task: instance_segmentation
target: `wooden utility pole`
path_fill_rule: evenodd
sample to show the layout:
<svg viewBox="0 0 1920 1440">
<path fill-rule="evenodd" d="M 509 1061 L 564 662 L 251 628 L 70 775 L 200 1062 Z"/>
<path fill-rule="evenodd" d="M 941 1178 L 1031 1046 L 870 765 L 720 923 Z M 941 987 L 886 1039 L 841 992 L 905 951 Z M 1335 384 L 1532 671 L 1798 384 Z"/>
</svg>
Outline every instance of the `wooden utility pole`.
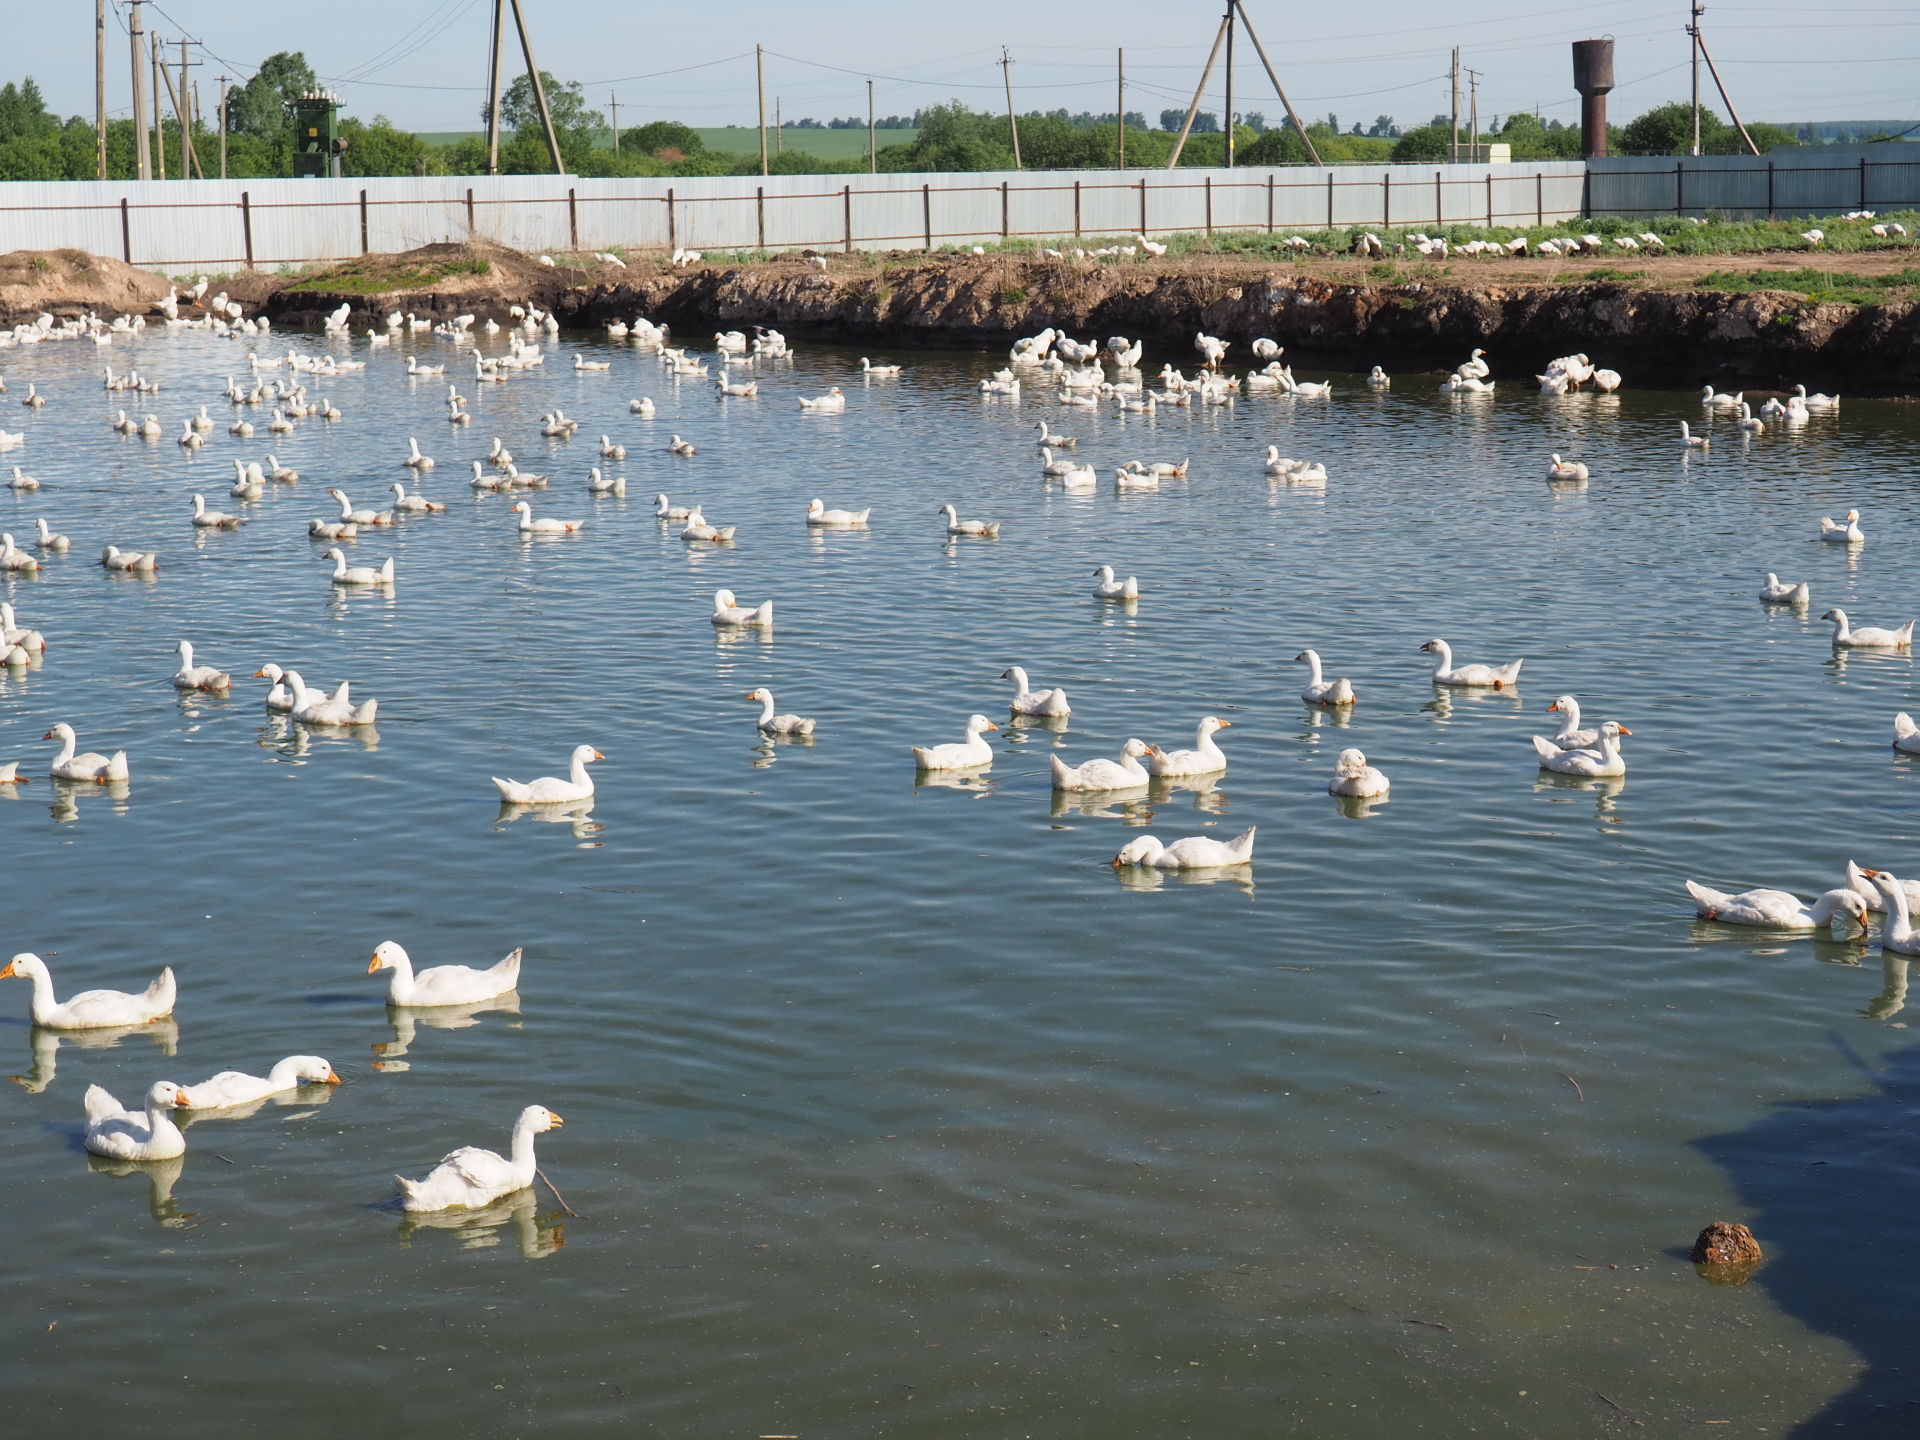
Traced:
<svg viewBox="0 0 1920 1440">
<path fill-rule="evenodd" d="M 1010 75 L 1011 58 L 1007 48 L 1003 46 L 1003 57 L 1000 63 L 1002 69 L 1006 92 L 1012 146 L 1015 162 L 1016 170 L 1023 170 L 1017 121 L 1011 88 Z"/>
<path fill-rule="evenodd" d="M 492 18 L 488 101 L 487 110 L 487 174 L 499 174 L 499 153 L 502 49 L 505 0 L 494 0 Z"/>
<path fill-rule="evenodd" d="M 781 117 L 781 106 L 780 97 L 776 96 L 774 133 L 776 154 L 784 154 L 783 140 L 784 129 Z"/>
<path fill-rule="evenodd" d="M 1454 46 L 1451 53 L 1450 76 L 1450 163 L 1459 163 L 1459 109 L 1460 49 Z"/>
<path fill-rule="evenodd" d="M 95 56 L 96 64 L 96 178 L 102 180 L 107 178 L 106 84 L 105 79 L 106 51 L 105 0 L 96 0 L 95 28 L 96 34 Z"/>
<path fill-rule="evenodd" d="M 868 128 L 869 134 L 869 174 L 877 173 L 877 145 L 874 96 L 874 82 L 869 78 L 866 83 L 867 87 L 869 118 Z"/>
<path fill-rule="evenodd" d="M 611 95 L 609 102 L 611 117 L 611 127 L 612 149 L 617 154 L 620 149 L 620 133 L 618 123 L 618 105 L 617 96 Z"/>
<path fill-rule="evenodd" d="M 1477 86 L 1481 73 L 1469 68 L 1466 72 L 1469 82 L 1470 95 L 1469 124 L 1469 161 L 1477 164 L 1480 159 L 1480 136 L 1477 107 Z"/>
<path fill-rule="evenodd" d="M 141 0 L 128 0 L 130 15 L 129 26 L 131 61 L 133 108 L 136 144 L 137 177 L 144 181 L 153 178 L 149 146 L 144 79 L 146 59 L 140 9 Z"/>
<path fill-rule="evenodd" d="M 198 163 L 192 149 L 187 107 L 184 98 L 184 87 L 176 88 L 169 68 L 163 64 L 159 66 L 159 71 L 173 105 L 176 121 L 180 127 L 182 139 L 180 170 L 180 179 L 185 180 L 191 178 L 191 172 L 198 169 Z"/>
<path fill-rule="evenodd" d="M 1322 163 L 1316 147 L 1282 87 L 1253 25 L 1239 0 L 1229 0 L 1229 8 L 1216 34 L 1214 44 L 1166 167 L 1171 170 L 1177 166 L 1223 44 L 1227 47 L 1230 66 L 1234 29 L 1236 25 L 1244 28 L 1293 129 L 1300 139 L 1311 163 L 1317 166 Z M 1229 87 L 1228 120 L 1228 145 L 1232 145 L 1231 122 L 1231 96 Z"/>
<path fill-rule="evenodd" d="M 755 49 L 760 168 L 763 177 L 769 174 L 765 97 L 764 90 L 764 51 L 761 45 L 757 44 Z"/>
<path fill-rule="evenodd" d="M 1177 166 L 1204 95 L 1204 91 L 1212 73 L 1231 22 L 1231 11 L 1228 17 L 1223 19 L 1217 32 L 1205 66 L 1166 166 L 1170 170 Z"/>
<path fill-rule="evenodd" d="M 1124 47 L 1117 50 L 1117 99 L 1116 122 L 1117 168 L 1125 169 L 1125 100 Z"/>
<path fill-rule="evenodd" d="M 565 166 L 554 128 L 544 84 L 531 45 L 520 0 L 510 0 L 516 27 L 555 174 L 564 173 Z"/>
<path fill-rule="evenodd" d="M 1702 154 L 1701 143 L 1700 72 L 1701 52 L 1700 20 L 1703 8 L 1699 0 L 1692 0 L 1690 8 L 1690 22 L 1687 27 L 1691 48 L 1691 106 L 1692 114 L 1690 154 L 1697 157 Z"/>
<path fill-rule="evenodd" d="M 1322 163 L 1317 150 L 1303 123 L 1291 104 L 1255 30 L 1243 7 L 1237 6 L 1239 23 L 1243 26 L 1284 109 L 1312 164 L 1318 166 Z"/>
<path fill-rule="evenodd" d="M 1705 60 L 1715 85 L 1740 136 L 1751 154 L 1757 156 L 1761 153 L 1740 118 L 1715 66 L 1702 33 L 1697 38 L 1700 52 Z"/>
<path fill-rule="evenodd" d="M 220 178 L 224 180 L 227 176 L 227 87 L 229 78 L 223 74 L 218 78 L 220 83 L 219 117 Z"/>
<path fill-rule="evenodd" d="M 1227 0 L 1227 27 L 1225 47 L 1225 86 L 1223 123 L 1225 139 L 1224 160 L 1225 168 L 1231 169 L 1234 165 L 1235 149 L 1233 89 L 1236 0 Z"/>
<path fill-rule="evenodd" d="M 166 160 L 166 149 L 164 141 L 164 113 L 162 107 L 162 84 L 161 41 L 156 32 L 150 35 L 148 63 L 151 78 L 154 139 L 155 178 L 163 180 L 167 179 Z"/>
</svg>

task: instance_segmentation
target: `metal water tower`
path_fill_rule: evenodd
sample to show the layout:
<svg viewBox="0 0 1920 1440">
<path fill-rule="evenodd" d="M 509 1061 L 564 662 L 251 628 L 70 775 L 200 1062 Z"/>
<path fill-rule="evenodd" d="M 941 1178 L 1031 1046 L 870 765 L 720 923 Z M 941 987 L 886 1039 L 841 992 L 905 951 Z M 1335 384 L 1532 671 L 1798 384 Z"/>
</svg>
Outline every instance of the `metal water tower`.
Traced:
<svg viewBox="0 0 1920 1440">
<path fill-rule="evenodd" d="M 339 96 L 324 91 L 313 91 L 288 102 L 294 125 L 293 175 L 297 177 L 340 178 L 342 157 L 347 147 L 335 134 L 336 113 L 342 102 Z"/>
<path fill-rule="evenodd" d="M 1614 88 L 1613 39 L 1603 38 L 1572 42 L 1575 89 L 1582 97 L 1582 154 L 1586 158 L 1605 157 L 1608 153 L 1607 108 L 1606 95 Z"/>
</svg>

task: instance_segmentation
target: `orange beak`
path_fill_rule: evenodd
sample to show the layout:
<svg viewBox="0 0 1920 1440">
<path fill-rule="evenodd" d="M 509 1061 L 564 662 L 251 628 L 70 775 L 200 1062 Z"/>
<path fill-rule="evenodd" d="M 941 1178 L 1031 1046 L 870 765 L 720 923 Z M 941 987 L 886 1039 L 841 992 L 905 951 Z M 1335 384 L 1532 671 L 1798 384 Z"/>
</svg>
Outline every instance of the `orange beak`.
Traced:
<svg viewBox="0 0 1920 1440">
<path fill-rule="evenodd" d="M 11 978 L 16 977 L 16 972 L 12 961 L 10 960 L 3 969 L 0 969 L 0 978 Z M 1863 873 L 1870 874 L 1876 873 L 1872 871 L 1867 871 Z"/>
<path fill-rule="evenodd" d="M 337 1085 L 342 1083 L 341 1078 L 330 1068 L 323 1082 L 330 1085 Z"/>
<path fill-rule="evenodd" d="M 593 753 L 593 757 L 596 761 L 605 758 L 604 754 L 596 749 Z"/>
<path fill-rule="evenodd" d="M 1549 704 L 1547 710 L 1549 713 L 1558 712 L 1561 708 L 1556 701 Z"/>
<path fill-rule="evenodd" d="M 253 678 L 262 678 L 266 675 L 264 670 L 256 670 L 253 674 Z"/>
<path fill-rule="evenodd" d="M 1233 728 L 1233 722 L 1223 720 L 1219 722 L 1219 728 Z"/>
<path fill-rule="evenodd" d="M 377 954 L 370 959 L 367 973 L 371 974 L 376 972 L 383 968 L 383 963 Z"/>
<path fill-rule="evenodd" d="M 1862 867 L 1862 874 L 1869 877 L 1877 877 L 1881 872 L 1875 869 Z M 11 974 L 11 964 L 8 969 L 0 973 L 0 975 Z"/>
<path fill-rule="evenodd" d="M 551 1128 L 563 1128 L 565 1120 L 556 1113 L 549 1111 L 551 1124 Z"/>
<path fill-rule="evenodd" d="M 1633 733 L 1629 728 L 1624 725 L 1620 725 L 1618 728 L 1619 734 L 1624 735 L 1630 735 Z"/>
<path fill-rule="evenodd" d="M 1122 867 L 1122 862 L 1117 855 L 1110 863 L 1111 867 L 1117 870 Z"/>
<path fill-rule="evenodd" d="M 988 730 L 998 731 L 999 727 L 994 722 L 989 722 L 985 728 Z"/>
<path fill-rule="evenodd" d="M 51 740 L 57 738 L 53 731 L 50 730 L 42 736 L 42 740 Z"/>
<path fill-rule="evenodd" d="M 185 1093 L 178 1093 L 174 1104 L 176 1108 L 193 1108 L 192 1103 Z"/>
</svg>

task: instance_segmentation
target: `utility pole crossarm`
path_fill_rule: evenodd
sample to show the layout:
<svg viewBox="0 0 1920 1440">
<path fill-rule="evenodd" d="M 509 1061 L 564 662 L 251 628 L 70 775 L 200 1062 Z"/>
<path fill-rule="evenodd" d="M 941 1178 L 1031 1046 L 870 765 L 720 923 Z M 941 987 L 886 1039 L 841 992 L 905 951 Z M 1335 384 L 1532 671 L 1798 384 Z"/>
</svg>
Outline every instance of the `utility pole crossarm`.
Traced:
<svg viewBox="0 0 1920 1440">
<path fill-rule="evenodd" d="M 1287 96 L 1256 32 L 1243 7 L 1236 5 L 1239 18 L 1286 113 L 1290 122 L 1308 154 L 1310 163 L 1320 167 L 1323 163 L 1304 125 Z"/>
</svg>

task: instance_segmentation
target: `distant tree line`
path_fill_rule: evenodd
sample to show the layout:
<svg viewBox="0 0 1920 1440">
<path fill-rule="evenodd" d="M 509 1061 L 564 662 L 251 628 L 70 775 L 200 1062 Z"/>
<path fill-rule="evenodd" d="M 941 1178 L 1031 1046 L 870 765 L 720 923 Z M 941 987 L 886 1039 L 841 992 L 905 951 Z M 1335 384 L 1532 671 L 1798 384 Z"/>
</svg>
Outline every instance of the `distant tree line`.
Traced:
<svg viewBox="0 0 1920 1440">
<path fill-rule="evenodd" d="M 690 176 L 758 173 L 758 155 L 708 149 L 698 130 L 663 119 L 621 131 L 619 152 L 611 149 L 605 116 L 589 107 L 582 86 L 541 73 L 564 168 L 583 176 Z M 1012 133 L 1005 113 L 974 110 L 955 100 L 875 122 L 882 131 L 916 131 L 912 138 L 879 147 L 876 166 L 889 173 L 1012 169 Z M 294 137 L 286 103 L 320 84 L 300 52 L 269 55 L 252 78 L 228 92 L 227 173 L 240 178 L 290 175 Z M 90 118 L 55 116 L 31 77 L 0 87 L 0 180 L 92 179 L 95 174 L 95 132 Z M 347 142 L 342 170 L 352 176 L 484 174 L 488 147 L 480 135 L 437 146 L 375 114 L 370 120 L 343 114 L 336 133 Z M 1344 129 L 1331 113 L 1306 125 L 1323 162 L 1442 162 L 1454 152 L 1450 117 L 1403 129 L 1387 114 Z M 1117 115 L 1059 109 L 1019 116 L 1021 161 L 1030 169 L 1114 168 L 1120 160 Z M 544 174 L 552 167 L 530 80 L 522 74 L 501 96 L 501 171 Z M 1578 158 L 1579 128 L 1522 111 L 1472 136 L 1461 130 L 1461 146 L 1506 143 L 1516 161 Z M 1692 146 L 1692 111 L 1685 103 L 1656 107 L 1610 131 L 1610 150 L 1628 154 L 1683 154 Z M 1289 122 L 1245 111 L 1234 126 L 1235 162 L 1249 166 L 1306 164 L 1308 152 Z M 1162 168 L 1172 152 L 1185 110 L 1166 109 L 1152 128 L 1141 111 L 1124 115 L 1125 157 L 1128 168 Z M 1223 165 L 1227 141 L 1218 112 L 1199 111 L 1181 155 L 1183 166 Z M 829 161 L 807 153 L 801 141 L 768 158 L 773 174 L 858 173 L 867 169 L 865 158 Z M 136 171 L 134 123 L 115 119 L 108 126 L 108 177 L 132 178 Z M 1702 110 L 1701 147 L 1709 154 L 1737 153 L 1744 148 L 1737 131 L 1712 110 Z M 193 121 L 191 139 L 203 174 L 218 175 L 218 116 Z M 1748 127 L 1760 150 L 1802 142 L 1801 129 L 1762 122 Z M 807 118 L 784 122 L 783 131 L 866 128 L 864 117 L 820 121 Z M 179 174 L 180 124 L 169 115 L 160 132 L 171 176 Z"/>
</svg>

